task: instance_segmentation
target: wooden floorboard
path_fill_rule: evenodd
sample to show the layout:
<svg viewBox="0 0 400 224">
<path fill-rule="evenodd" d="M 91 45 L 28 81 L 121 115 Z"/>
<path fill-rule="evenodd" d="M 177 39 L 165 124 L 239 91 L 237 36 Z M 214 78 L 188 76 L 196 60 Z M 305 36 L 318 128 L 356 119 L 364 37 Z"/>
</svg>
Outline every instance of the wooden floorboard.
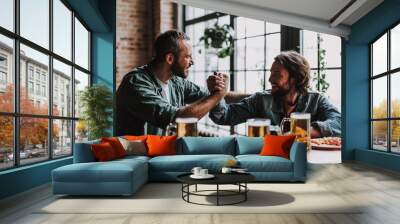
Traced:
<svg viewBox="0 0 400 224">
<path fill-rule="evenodd" d="M 290 224 L 295 223 L 314 224 L 324 223 L 331 224 L 339 223 L 360 224 L 400 224 L 400 174 L 354 162 L 347 162 L 342 164 L 309 164 L 308 178 L 307 182 L 320 185 L 350 203 L 356 202 L 364 204 L 361 213 L 351 214 L 231 214 L 38 214 L 33 211 L 56 199 L 51 192 L 50 186 L 46 185 L 4 200 L 0 201 L 0 223 L 31 224 L 58 224 L 75 223 L 90 224 L 94 223 L 115 224 L 195 224 L 219 224 L 224 223 L 235 224 L 286 223 Z"/>
</svg>

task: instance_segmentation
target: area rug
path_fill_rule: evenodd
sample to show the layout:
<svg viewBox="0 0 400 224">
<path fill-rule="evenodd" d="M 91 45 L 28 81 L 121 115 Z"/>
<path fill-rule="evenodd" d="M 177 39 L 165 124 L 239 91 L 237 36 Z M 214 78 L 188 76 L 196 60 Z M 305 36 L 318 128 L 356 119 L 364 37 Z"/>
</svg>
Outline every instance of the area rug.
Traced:
<svg viewBox="0 0 400 224">
<path fill-rule="evenodd" d="M 287 184 L 277 183 L 267 184 L 263 183 L 248 184 L 249 189 L 247 201 L 236 205 L 216 206 L 208 206 L 192 204 L 183 201 L 181 195 L 181 185 L 176 183 L 152 183 L 144 185 L 135 195 L 129 197 L 76 197 L 68 196 L 56 197 L 55 200 L 45 205 L 34 213 L 47 213 L 90 214 L 97 214 L 154 213 L 360 213 L 360 209 L 357 205 L 345 201 L 333 193 L 316 184 Z M 190 199 L 198 203 L 215 204 L 215 195 L 206 197 L 200 196 L 192 196 Z M 201 185 L 197 190 L 209 190 L 216 189 L 214 185 Z M 241 198 L 231 197 L 224 197 L 222 203 L 228 203 Z M 227 190 L 235 186 L 223 188 Z"/>
</svg>

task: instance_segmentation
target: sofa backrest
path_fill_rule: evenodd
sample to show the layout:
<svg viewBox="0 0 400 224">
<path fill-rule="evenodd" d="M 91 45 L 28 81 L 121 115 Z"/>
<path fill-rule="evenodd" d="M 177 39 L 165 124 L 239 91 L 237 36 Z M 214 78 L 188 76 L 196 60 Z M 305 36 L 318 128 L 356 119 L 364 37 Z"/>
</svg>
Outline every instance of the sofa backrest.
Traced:
<svg viewBox="0 0 400 224">
<path fill-rule="evenodd" d="M 264 138 L 258 137 L 242 137 L 238 136 L 237 138 L 236 136 L 236 155 L 251 154 L 258 154 L 260 153 L 264 143 Z"/>
<path fill-rule="evenodd" d="M 202 154 L 218 154 L 235 155 L 235 137 L 181 137 L 177 143 L 177 154 L 187 154 L 191 155 Z"/>
<path fill-rule="evenodd" d="M 235 156 L 235 155 L 252 154 L 259 154 L 264 142 L 263 138 L 255 137 L 227 136 L 229 137 L 186 137 L 178 138 L 176 148 L 177 146 L 177 154 L 186 154 L 190 155 L 203 154 L 223 154 Z M 91 150 L 91 144 L 96 144 L 100 143 L 100 140 L 94 140 L 92 141 L 83 142 L 79 143 L 75 143 L 73 159 L 74 163 L 95 162 L 96 160 Z"/>
<path fill-rule="evenodd" d="M 92 141 L 83 142 L 79 143 L 75 143 L 74 148 L 73 159 L 73 163 L 77 163 L 94 162 L 96 161 L 94 155 L 91 150 L 91 145 L 100 143 L 100 140 L 94 140 Z"/>
</svg>

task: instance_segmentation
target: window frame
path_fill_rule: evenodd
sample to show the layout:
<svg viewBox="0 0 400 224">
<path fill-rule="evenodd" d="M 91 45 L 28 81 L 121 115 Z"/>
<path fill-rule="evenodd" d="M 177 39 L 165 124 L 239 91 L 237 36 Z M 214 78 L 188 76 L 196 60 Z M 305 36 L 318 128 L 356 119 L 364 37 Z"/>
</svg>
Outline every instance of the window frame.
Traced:
<svg viewBox="0 0 400 224">
<path fill-rule="evenodd" d="M 53 0 L 48 0 L 49 6 L 49 45 L 48 49 L 27 39 L 20 35 L 20 0 L 13 0 L 13 7 L 14 12 L 13 19 L 13 32 L 0 26 L 0 35 L 9 38 L 13 41 L 13 46 L 12 59 L 13 63 L 11 69 L 14 81 L 14 87 L 13 112 L 4 112 L 0 111 L 0 116 L 5 117 L 11 117 L 13 121 L 13 165 L 9 167 L 0 168 L 0 172 L 17 168 L 45 162 L 51 160 L 64 158 L 73 156 L 75 139 L 75 130 L 76 122 L 80 118 L 75 116 L 75 108 L 72 107 L 70 116 L 57 116 L 53 114 L 53 60 L 57 60 L 71 67 L 71 101 L 71 105 L 74 105 L 76 96 L 74 85 L 75 81 L 75 68 L 88 76 L 89 80 L 88 86 L 92 86 L 91 57 L 92 42 L 91 44 L 92 31 L 80 16 L 72 8 L 65 0 L 59 0 L 71 13 L 70 24 L 71 22 L 71 59 L 68 59 L 54 52 L 53 37 L 53 23 L 54 19 L 53 15 Z M 48 56 L 48 71 L 44 95 L 48 96 L 47 103 L 49 108 L 46 115 L 21 113 L 20 108 L 20 90 L 21 84 L 20 67 L 21 63 L 20 48 L 21 44 Z M 20 152 L 20 118 L 38 118 L 47 119 L 48 126 L 47 145 L 47 157 L 43 157 L 43 160 L 36 162 L 21 163 Z M 59 156 L 53 155 L 54 151 L 53 140 L 53 123 L 58 120 L 71 122 L 70 133 L 71 139 L 70 154 Z M 75 63 L 75 18 L 79 21 L 88 32 L 88 70 Z M 42 89 L 42 78 L 41 80 L 42 71 L 39 75 L 39 80 L 36 80 L 36 76 L 37 68 L 33 70 L 33 80 L 30 76 L 30 67 L 28 62 L 27 65 L 26 82 L 32 81 L 34 86 L 39 82 Z M 40 95 L 34 94 L 40 97 L 44 97 L 40 88 Z M 36 92 L 35 86 L 33 91 Z M 28 86 L 26 86 L 29 92 Z"/>
<path fill-rule="evenodd" d="M 239 72 L 243 72 L 246 74 L 246 72 L 261 72 L 263 78 L 262 89 L 265 90 L 266 88 L 266 82 L 267 74 L 271 69 L 266 67 L 267 53 L 266 49 L 267 47 L 267 36 L 280 34 L 280 50 L 282 50 L 282 37 L 283 33 L 281 24 L 281 30 L 278 32 L 267 32 L 266 27 L 267 22 L 262 20 L 264 29 L 262 34 L 254 35 L 248 35 L 246 34 L 242 37 L 234 37 L 234 46 L 236 46 L 236 42 L 241 40 L 245 40 L 245 50 L 247 43 L 247 39 L 255 38 L 259 37 L 263 37 L 264 47 L 263 57 L 264 57 L 263 61 L 264 65 L 263 68 L 251 69 L 246 69 L 246 62 L 243 69 L 236 69 L 235 63 L 236 59 L 235 51 L 236 49 L 234 48 L 232 53 L 229 57 L 230 64 L 229 71 L 222 71 L 225 72 L 229 72 L 230 80 L 230 85 L 229 90 L 234 91 L 236 86 L 236 82 L 235 78 Z M 187 20 L 186 17 L 187 6 L 183 5 L 182 15 L 183 25 L 183 31 L 186 32 L 186 28 L 191 25 L 212 20 L 214 19 L 218 19 L 225 16 L 229 16 L 229 25 L 235 29 L 237 21 L 238 16 L 236 16 L 218 12 L 213 12 L 197 17 L 192 18 Z M 227 129 L 218 125 L 214 125 L 206 122 L 204 123 L 205 127 L 210 127 L 216 130 L 216 131 L 220 130 L 229 131 L 231 135 L 236 134 L 242 135 L 237 131 L 237 126 L 231 126 Z M 211 73 L 212 71 L 205 69 L 203 70 L 199 70 L 192 72 L 196 74 L 204 72 L 207 73 L 207 72 Z M 246 75 L 245 78 L 244 82 L 245 92 L 246 90 Z M 246 58 L 246 51 L 245 56 Z"/>
<path fill-rule="evenodd" d="M 318 55 L 318 52 L 322 49 L 323 49 L 320 45 L 319 41 L 317 44 L 317 66 L 315 67 L 311 67 L 310 65 L 310 74 L 311 78 L 313 78 L 311 73 L 313 72 L 317 72 L 317 77 L 320 78 L 321 76 L 321 69 L 320 65 L 321 63 L 321 59 Z M 339 66 L 333 66 L 329 67 L 330 66 L 326 67 L 325 68 L 326 71 L 333 70 L 342 70 L 342 66 L 338 67 Z M 307 30 L 301 30 L 301 42 L 300 47 L 302 50 L 300 51 L 303 51 L 303 32 Z M 321 89 L 321 88 L 318 82 L 317 91 L 320 91 Z M 315 32 L 318 35 L 321 33 Z M 300 53 L 303 55 L 303 52 Z"/>
<path fill-rule="evenodd" d="M 264 25 L 263 26 L 264 29 L 262 34 L 252 35 L 247 35 L 247 33 L 244 34 L 244 36 L 239 38 L 236 37 L 234 38 L 235 46 L 237 41 L 244 41 L 244 50 L 245 48 L 244 57 L 244 65 L 243 69 L 236 69 L 235 66 L 235 55 L 230 56 L 234 58 L 233 63 L 233 65 L 230 71 L 231 72 L 235 74 L 240 73 L 238 72 L 243 72 L 245 77 L 244 82 L 245 93 L 249 93 L 245 90 L 247 90 L 247 83 L 246 74 L 249 72 L 262 72 L 263 81 L 262 86 L 262 91 L 266 90 L 267 74 L 270 70 L 271 69 L 267 67 L 267 36 L 270 36 L 279 34 L 281 40 L 283 35 L 282 30 L 282 25 L 280 25 L 281 29 L 281 31 L 277 32 L 267 32 L 266 26 L 268 22 L 264 21 L 262 21 Z M 259 37 L 263 37 L 264 46 L 263 47 L 263 68 L 248 68 L 247 61 L 247 51 L 248 41 L 246 40 L 250 39 L 259 38 Z M 236 27 L 237 23 L 237 16 L 233 16 L 234 20 L 234 24 Z M 280 41 L 280 51 L 282 51 L 282 41 Z M 232 79 L 230 79 L 234 82 L 236 80 Z M 246 32 L 246 26 L 245 24 L 245 32 Z M 234 88 L 230 89 L 234 91 Z"/>
<path fill-rule="evenodd" d="M 229 23 L 233 28 L 233 17 L 234 16 L 223 13 L 217 12 L 212 12 L 201 16 L 186 20 L 186 12 L 187 6 L 183 4 L 182 17 L 182 28 L 184 32 L 186 32 L 186 28 L 191 25 L 208 21 L 215 19 L 219 19 L 220 17 L 229 16 Z M 231 134 L 235 133 L 232 125 L 229 129 L 227 129 L 218 125 L 214 125 L 207 122 L 201 122 L 205 127 L 209 127 L 214 129 L 217 130 L 223 129 L 223 130 L 228 132 Z M 230 89 L 232 90 L 234 87 L 233 73 L 231 71 L 229 75 L 230 77 Z M 230 71 L 233 69 L 234 51 L 230 57 Z M 192 73 L 196 74 L 200 72 L 211 72 L 204 69 L 205 70 L 192 71 Z M 189 37 L 192 38 L 194 37 Z"/>
<path fill-rule="evenodd" d="M 369 83 L 369 150 L 388 153 L 398 155 L 400 154 L 400 152 L 392 152 L 392 121 L 400 121 L 400 117 L 392 117 L 391 92 L 392 88 L 391 81 L 392 75 L 394 75 L 400 71 L 400 67 L 395 68 L 391 70 L 391 30 L 397 26 L 400 26 L 400 20 L 399 20 L 386 29 L 383 33 L 379 34 L 375 39 L 368 43 L 369 51 L 369 72 L 368 70 L 369 79 L 368 77 Z M 387 112 L 386 114 L 386 118 L 373 118 L 373 81 L 382 77 L 386 77 L 387 95 L 387 103 L 386 108 Z M 385 72 L 380 73 L 375 75 L 373 73 L 373 44 L 377 42 L 383 35 L 388 35 L 386 40 L 387 44 L 387 63 Z M 377 121 L 386 121 L 386 136 L 387 134 L 386 143 L 386 151 L 381 150 L 374 148 L 373 123 L 373 122 Z"/>
</svg>

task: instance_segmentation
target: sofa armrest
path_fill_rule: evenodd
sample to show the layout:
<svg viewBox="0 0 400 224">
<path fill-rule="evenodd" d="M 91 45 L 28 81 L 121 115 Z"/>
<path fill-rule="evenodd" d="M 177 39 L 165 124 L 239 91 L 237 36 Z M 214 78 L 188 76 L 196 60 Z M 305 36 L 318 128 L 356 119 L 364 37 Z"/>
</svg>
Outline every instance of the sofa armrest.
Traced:
<svg viewBox="0 0 400 224">
<path fill-rule="evenodd" d="M 290 152 L 290 159 L 293 163 L 293 171 L 294 177 L 293 177 L 295 181 L 305 181 L 306 179 L 307 165 L 307 155 L 306 144 L 299 142 L 295 141 L 292 146 Z"/>
<path fill-rule="evenodd" d="M 73 159 L 73 163 L 78 163 L 95 162 L 96 160 L 91 150 L 91 145 L 94 144 L 100 143 L 100 141 L 98 140 L 93 140 L 95 141 L 91 141 L 79 143 L 75 143 L 74 146 Z"/>
</svg>

